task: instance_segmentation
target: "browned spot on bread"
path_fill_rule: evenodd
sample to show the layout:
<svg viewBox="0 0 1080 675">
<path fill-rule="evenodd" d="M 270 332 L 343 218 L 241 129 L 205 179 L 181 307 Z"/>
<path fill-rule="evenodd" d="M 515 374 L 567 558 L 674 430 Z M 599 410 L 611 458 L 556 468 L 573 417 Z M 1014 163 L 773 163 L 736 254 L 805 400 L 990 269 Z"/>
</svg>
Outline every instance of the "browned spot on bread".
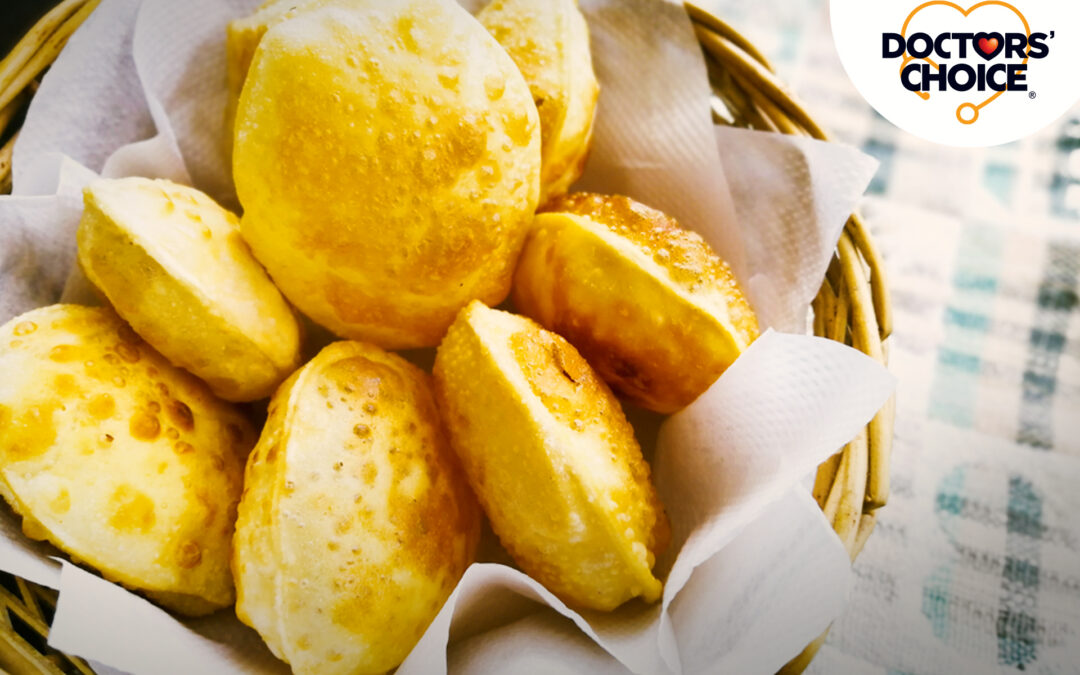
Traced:
<svg viewBox="0 0 1080 675">
<path fill-rule="evenodd" d="M 132 415 L 129 422 L 129 433 L 136 439 L 144 441 L 152 441 L 159 435 L 161 427 L 158 418 L 148 411 L 140 410 Z"/>
<path fill-rule="evenodd" d="M 81 389 L 78 385 L 73 375 L 65 373 L 56 376 L 53 382 L 56 393 L 60 396 L 66 398 L 71 398 L 76 396 L 81 393 Z"/>
<path fill-rule="evenodd" d="M 123 359 L 129 363 L 134 363 L 139 361 L 140 357 L 140 352 L 137 346 L 134 344 L 126 342 L 119 342 L 114 348 L 117 354 Z"/>
<path fill-rule="evenodd" d="M 116 409 L 115 402 L 112 396 L 106 392 L 93 397 L 87 405 L 87 409 L 90 415 L 98 419 L 106 419 L 113 416 Z"/>
<path fill-rule="evenodd" d="M 29 406 L 16 416 L 6 407 L 0 405 L 0 454 L 6 456 L 6 461 L 15 462 L 34 458 L 46 452 L 55 441 L 57 433 L 53 418 L 56 411 L 62 407 L 61 401 L 57 399 Z"/>
<path fill-rule="evenodd" d="M 71 504 L 69 491 L 65 488 L 61 488 L 50 504 L 50 508 L 55 514 L 60 515 L 67 513 L 70 509 Z"/>
<path fill-rule="evenodd" d="M 173 399 L 166 404 L 166 411 L 169 418 L 181 429 L 187 431 L 191 431 L 194 427 L 194 419 L 191 409 L 183 402 L 179 400 Z"/>
<path fill-rule="evenodd" d="M 353 577 L 346 577 L 344 584 L 346 587 L 343 600 L 334 606 L 331 616 L 333 621 L 347 630 L 358 635 L 362 635 L 368 632 L 368 625 L 371 620 L 371 608 L 373 604 L 373 590 L 366 585 L 366 580 Z"/>
<path fill-rule="evenodd" d="M 511 141 L 520 146 L 524 146 L 529 144 L 536 130 L 534 121 L 523 111 L 506 112 L 503 117 L 503 122 L 506 127 L 507 134 Z"/>
<path fill-rule="evenodd" d="M 576 349 L 560 336 L 533 325 L 528 329 L 517 332 L 510 337 L 510 346 L 534 394 L 553 415 L 564 425 L 580 431 L 591 417 L 607 413 L 605 402 L 608 397 L 604 386 Z"/>
<path fill-rule="evenodd" d="M 75 345 L 67 344 L 60 344 L 53 347 L 48 354 L 49 359 L 55 362 L 62 363 L 77 360 L 80 356 L 80 351 Z"/>
<path fill-rule="evenodd" d="M 141 344 L 142 340 L 134 330 L 126 323 L 120 322 L 117 328 L 117 336 L 121 342 L 134 346 Z"/>
<path fill-rule="evenodd" d="M 378 473 L 376 465 L 372 462 L 367 462 L 362 469 L 362 478 L 366 485 L 373 486 Z"/>
<path fill-rule="evenodd" d="M 177 550 L 177 562 L 181 568 L 188 569 L 194 568 L 201 562 L 202 556 L 202 550 L 196 542 L 188 540 L 182 543 Z"/>
<path fill-rule="evenodd" d="M 37 329 L 37 325 L 32 321 L 23 321 L 16 325 L 13 330 L 13 335 L 18 336 L 23 336 L 31 334 Z"/>
<path fill-rule="evenodd" d="M 225 427 L 230 440 L 233 445 L 237 445 L 243 443 L 245 439 L 245 435 L 240 426 L 234 423 L 230 423 Z"/>
<path fill-rule="evenodd" d="M 151 498 L 129 485 L 123 485 L 115 490 L 110 500 L 110 505 L 113 510 L 108 522 L 110 526 L 122 532 L 135 531 L 146 533 L 152 528 L 156 520 L 154 503 Z"/>
</svg>

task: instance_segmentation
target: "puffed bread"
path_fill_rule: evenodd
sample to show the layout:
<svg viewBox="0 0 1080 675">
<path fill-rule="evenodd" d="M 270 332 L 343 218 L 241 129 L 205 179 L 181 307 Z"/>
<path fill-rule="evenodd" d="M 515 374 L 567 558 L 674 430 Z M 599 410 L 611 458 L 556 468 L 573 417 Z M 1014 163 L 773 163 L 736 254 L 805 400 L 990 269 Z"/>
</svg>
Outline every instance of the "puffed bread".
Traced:
<svg viewBox="0 0 1080 675">
<path fill-rule="evenodd" d="M 275 654 L 292 665 L 294 673 L 382 673 L 400 664 L 444 603 L 473 557 L 479 536 L 480 512 L 451 451 L 425 373 L 397 356 L 360 342 L 338 342 L 329 346 L 285 382 L 272 399 L 268 419 L 246 469 L 245 490 L 236 527 L 233 563 L 237 586 L 237 615 L 258 631 Z"/>
<path fill-rule="evenodd" d="M 529 86 L 539 114 L 542 135 L 541 204 L 564 194 L 582 174 L 591 143 L 599 86 L 593 69 L 587 24 L 575 0 L 494 0 L 477 14 L 477 18 L 495 37 L 519 67 Z"/>
<path fill-rule="evenodd" d="M 655 602 L 663 587 L 650 571 L 669 538 L 668 522 L 631 427 L 613 394 L 569 343 L 530 320 L 473 302 L 462 311 L 438 349 L 434 371 L 436 391 L 455 452 L 461 459 L 469 481 L 502 544 L 521 568 L 573 607 L 610 610 L 635 597 Z"/>
<path fill-rule="evenodd" d="M 239 102 L 232 168 L 243 208 L 242 233 L 283 293 L 307 316 L 339 335 L 396 349 L 436 345 L 460 308 L 475 298 L 496 304 L 507 296 L 514 266 L 539 196 L 540 130 L 536 109 L 520 72 L 497 42 L 454 0 L 343 0 L 299 14 L 270 28 L 260 40 Z"/>
<path fill-rule="evenodd" d="M 555 200 L 545 212 L 537 215 L 515 276 L 514 301 L 519 310 L 568 339 L 618 393 L 639 405 L 663 413 L 675 412 L 689 404 L 707 389 L 759 334 L 756 317 L 730 270 L 699 235 L 680 226 L 673 218 L 625 197 L 577 193 Z"/>
<path fill-rule="evenodd" d="M 296 317 L 240 236 L 237 217 L 196 189 L 163 180 L 126 178 L 96 180 L 84 189 L 85 210 L 78 229 L 78 260 L 86 275 L 137 333 L 175 364 L 202 378 L 219 397 L 233 401 L 248 401 L 267 397 L 299 365 L 301 336 Z"/>
<path fill-rule="evenodd" d="M 232 604 L 235 597 L 228 558 L 245 459 L 257 436 L 249 423 L 234 407 L 215 398 L 200 380 L 167 362 L 107 308 L 56 305 L 30 311 L 0 327 L 0 493 L 23 520 L 23 531 L 32 538 L 48 540 L 76 560 L 180 613 L 198 616 Z"/>
</svg>

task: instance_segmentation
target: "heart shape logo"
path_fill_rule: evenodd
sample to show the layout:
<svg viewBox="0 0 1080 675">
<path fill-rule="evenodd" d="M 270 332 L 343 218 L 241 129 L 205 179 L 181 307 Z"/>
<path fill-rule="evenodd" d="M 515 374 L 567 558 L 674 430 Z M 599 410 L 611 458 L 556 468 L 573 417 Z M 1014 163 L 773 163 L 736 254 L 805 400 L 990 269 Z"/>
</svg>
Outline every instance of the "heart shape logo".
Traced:
<svg viewBox="0 0 1080 675">
<path fill-rule="evenodd" d="M 911 12 L 905 21 L 901 34 L 906 36 L 912 21 L 918 13 L 932 6 L 943 6 L 953 9 L 964 17 L 968 17 L 975 11 L 986 6 L 997 6 L 1006 8 L 1015 14 L 1023 24 L 1025 33 L 1030 37 L 1032 31 L 1026 17 L 1014 6 L 1004 0 L 983 0 L 966 9 L 949 0 L 928 0 Z M 1004 49 L 1004 38 L 1001 33 L 991 32 L 974 34 L 976 52 L 989 62 Z M 974 124 L 978 119 L 981 110 L 1005 93 L 999 91 L 980 103 L 968 102 L 961 104 L 956 111 L 956 117 L 959 122 L 966 125 Z M 914 93 L 925 101 L 930 100 L 930 93 L 922 91 L 918 91 Z M 900 71 L 915 58 L 906 54 Z M 940 65 L 928 58 L 922 58 L 935 69 L 940 70 Z M 1023 61 L 1025 65 L 1031 57 L 1027 56 Z"/>
<path fill-rule="evenodd" d="M 975 38 L 979 53 L 986 60 L 991 60 L 1001 52 L 1004 46 L 1004 42 L 1002 36 L 998 33 L 976 33 Z"/>
<path fill-rule="evenodd" d="M 1074 29 L 1080 27 L 1080 0 L 828 0 L 829 23 L 837 55 L 850 82 L 871 108 L 904 133 L 941 146 L 985 149 L 1026 138 L 1039 131 L 1060 127 L 1072 108 L 1080 107 L 1080 79 L 1076 73 L 1080 60 L 1080 45 Z"/>
</svg>

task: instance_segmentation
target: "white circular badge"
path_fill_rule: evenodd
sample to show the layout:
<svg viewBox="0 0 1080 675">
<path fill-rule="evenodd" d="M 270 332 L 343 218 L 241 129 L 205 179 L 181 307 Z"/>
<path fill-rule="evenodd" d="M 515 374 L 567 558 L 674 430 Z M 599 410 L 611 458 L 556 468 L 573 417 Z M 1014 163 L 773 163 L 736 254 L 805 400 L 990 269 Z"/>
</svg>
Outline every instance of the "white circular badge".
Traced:
<svg viewBox="0 0 1080 675">
<path fill-rule="evenodd" d="M 940 144 L 971 147 L 997 145 L 1026 137 L 1050 125 L 1080 100 L 1080 3 L 1070 0 L 957 0 L 831 0 L 832 32 L 842 64 L 858 90 L 879 113 L 905 131 Z"/>
</svg>

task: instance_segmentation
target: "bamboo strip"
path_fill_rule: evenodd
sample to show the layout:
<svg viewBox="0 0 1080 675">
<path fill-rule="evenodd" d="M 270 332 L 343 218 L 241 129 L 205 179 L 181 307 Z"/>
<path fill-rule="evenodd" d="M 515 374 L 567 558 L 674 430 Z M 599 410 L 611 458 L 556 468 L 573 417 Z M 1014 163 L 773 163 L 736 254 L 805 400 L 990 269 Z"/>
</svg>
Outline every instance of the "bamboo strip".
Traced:
<svg viewBox="0 0 1080 675">
<path fill-rule="evenodd" d="M 54 61 L 70 37 L 96 7 L 101 0 L 87 0 L 77 11 L 59 26 L 21 68 L 17 70 L 8 80 L 0 83 L 0 108 L 4 107 L 28 86 L 32 80 Z"/>
<path fill-rule="evenodd" d="M 13 119 L 25 103 L 29 95 L 28 90 L 24 90 L 18 94 L 15 98 L 0 110 L 0 138 L 4 135 Z"/>
<path fill-rule="evenodd" d="M 874 529 L 876 524 L 876 513 L 866 513 L 861 517 L 856 537 L 854 549 L 852 551 L 851 556 L 853 561 L 861 553 Z"/>
<path fill-rule="evenodd" d="M 733 43 L 699 24 L 695 24 L 695 31 L 703 46 L 708 50 L 725 66 L 748 82 L 751 89 L 758 90 L 774 101 L 787 117 L 808 131 L 812 137 L 827 141 L 827 136 L 777 77 L 764 66 L 750 57 Z"/>
<path fill-rule="evenodd" d="M 65 675 L 53 662 L 24 640 L 16 633 L 12 631 L 0 631 L 0 663 L 9 668 L 12 673 L 42 675 Z"/>
<path fill-rule="evenodd" d="M 826 319 L 825 301 L 823 297 L 823 293 L 819 293 L 814 299 L 811 304 L 813 316 L 813 334 L 817 336 L 823 336 L 827 334 Z"/>
<path fill-rule="evenodd" d="M 775 132 L 780 131 L 750 99 L 746 93 L 733 79 L 731 73 L 727 70 L 706 51 L 706 64 L 710 75 L 710 79 L 714 84 L 714 92 L 721 98 L 737 125 L 741 124 L 752 128 Z"/>
<path fill-rule="evenodd" d="M 895 397 L 893 395 L 868 426 L 870 445 L 870 460 L 866 493 L 866 509 L 871 512 L 886 505 L 890 491 L 891 459 L 895 418 Z"/>
<path fill-rule="evenodd" d="M 832 485 L 822 510 L 827 520 L 832 523 L 839 508 L 840 502 L 843 495 L 844 486 L 848 483 L 847 475 L 850 471 L 852 446 L 849 442 L 840 452 L 841 460 Z"/>
<path fill-rule="evenodd" d="M 820 507 L 824 509 L 826 501 L 829 496 L 832 487 L 836 481 L 836 477 L 842 460 L 842 453 L 838 452 L 831 457 L 819 466 L 816 476 L 813 491 L 813 497 Z"/>
<path fill-rule="evenodd" d="M 19 577 L 15 577 L 16 583 L 21 595 L 22 603 L 26 609 L 45 624 L 45 619 L 37 598 L 29 582 Z"/>
<path fill-rule="evenodd" d="M 33 630 L 40 635 L 44 637 L 48 635 L 49 628 L 40 617 L 36 616 L 15 596 L 5 588 L 0 587 L 0 597 L 7 609 L 24 622 Z"/>
<path fill-rule="evenodd" d="M 749 56 L 771 71 L 775 70 L 766 58 L 754 45 L 731 26 L 718 17 L 690 3 L 684 4 L 692 21 L 704 25 L 717 34 L 728 39 Z"/>
<path fill-rule="evenodd" d="M 826 281 L 822 285 L 812 304 L 815 314 L 815 318 L 814 334 L 818 336 L 827 337 L 829 332 L 829 328 L 835 312 L 838 299 L 836 295 L 833 291 L 833 287 Z M 820 322 L 818 315 L 820 311 Z"/>
<path fill-rule="evenodd" d="M 873 308 L 873 303 L 863 267 L 850 235 L 845 231 L 840 240 L 838 247 L 843 275 L 850 290 L 850 298 L 853 306 L 852 339 L 853 346 L 884 364 L 885 358 Z M 872 509 L 880 508 L 887 502 L 890 486 L 889 465 L 891 457 L 893 414 L 891 405 L 887 405 L 873 418 L 868 427 L 868 437 L 870 449 L 869 471 L 867 480 L 866 499 Z"/>
<path fill-rule="evenodd" d="M 826 336 L 831 340 L 842 343 L 846 343 L 848 334 L 848 329 L 850 309 L 850 298 L 845 292 L 838 295 L 830 328 Z"/>
<path fill-rule="evenodd" d="M 833 526 L 848 552 L 853 552 L 859 522 L 861 517 L 866 489 L 867 464 L 869 459 L 869 446 L 865 427 L 848 446 L 846 453 L 848 461 L 847 469 L 843 475 L 843 483 L 839 502 L 836 513 L 832 520 Z"/>
<path fill-rule="evenodd" d="M 39 604 L 43 603 L 48 607 L 50 611 L 54 611 L 58 600 L 58 591 L 42 586 L 33 583 L 32 587 L 33 587 L 38 598 Z"/>
<path fill-rule="evenodd" d="M 732 78 L 741 91 L 745 92 L 747 96 L 762 116 L 766 118 L 774 129 L 786 135 L 804 135 L 804 131 L 790 120 L 770 99 L 752 86 L 745 77 L 736 72 L 732 72 Z"/>
<path fill-rule="evenodd" d="M 5 194 L 11 191 L 12 184 L 12 159 L 14 146 L 18 136 L 16 132 L 0 149 L 0 194 Z"/>
<path fill-rule="evenodd" d="M 874 309 L 879 325 L 881 340 L 887 339 L 892 334 L 892 312 L 889 294 L 887 278 L 883 259 L 877 247 L 872 241 L 869 233 L 861 217 L 857 214 L 853 214 L 847 224 L 847 230 L 851 235 L 856 247 L 870 268 L 870 282 Z"/>
<path fill-rule="evenodd" d="M 781 669 L 777 675 L 798 675 L 804 671 L 809 665 L 825 642 L 829 633 L 829 629 L 826 629 L 820 636 L 807 646 L 804 650 Z"/>
<path fill-rule="evenodd" d="M 40 48 L 87 0 L 65 0 L 47 13 L 19 40 L 6 57 L 0 61 L 0 90 L 6 89 L 14 79 L 17 73 L 21 71 Z"/>
<path fill-rule="evenodd" d="M 838 245 L 839 258 L 841 271 L 848 290 L 855 320 L 852 321 L 853 344 L 858 349 L 884 364 L 884 356 L 869 286 L 862 262 L 850 236 L 846 231 L 841 235 Z"/>
</svg>

